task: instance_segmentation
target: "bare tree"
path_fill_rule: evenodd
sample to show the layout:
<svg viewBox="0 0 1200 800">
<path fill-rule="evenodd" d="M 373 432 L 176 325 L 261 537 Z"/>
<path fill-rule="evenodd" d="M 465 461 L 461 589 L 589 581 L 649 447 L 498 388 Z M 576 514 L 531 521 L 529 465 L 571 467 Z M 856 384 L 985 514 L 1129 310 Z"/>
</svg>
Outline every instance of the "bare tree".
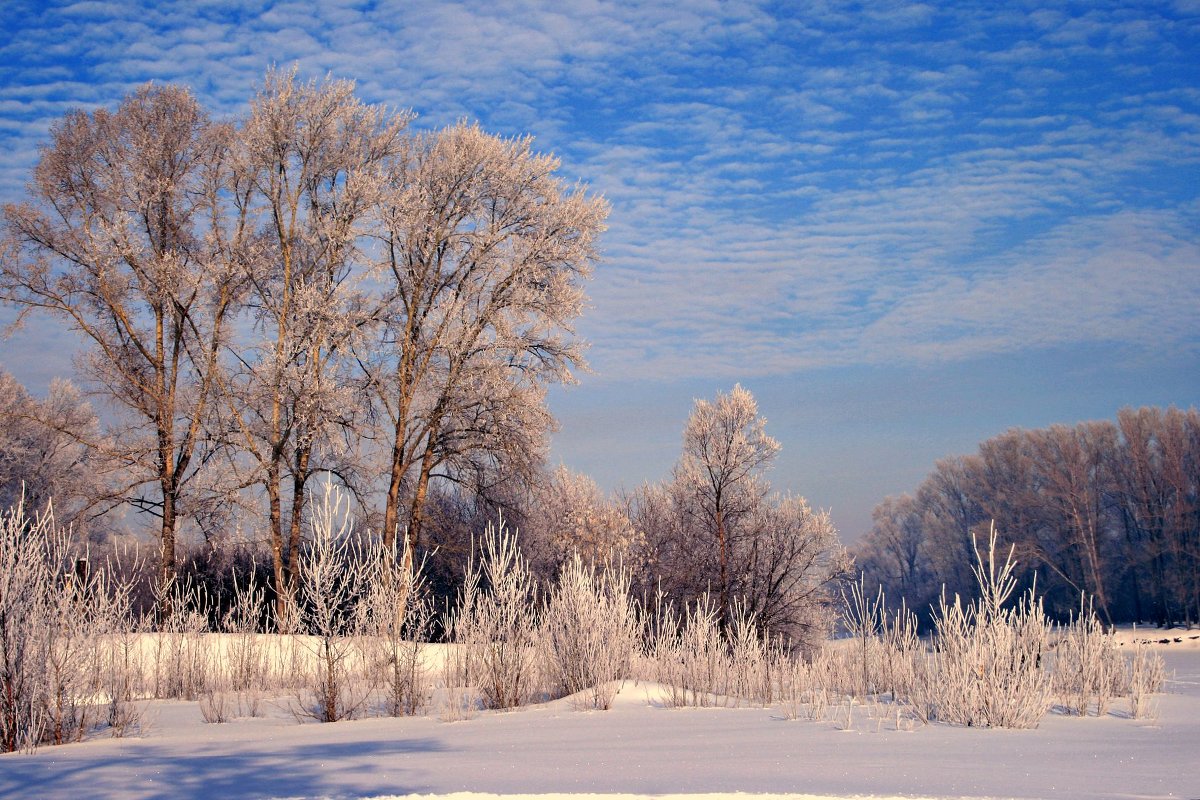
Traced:
<svg viewBox="0 0 1200 800">
<path fill-rule="evenodd" d="M 23 501 L 28 508 L 44 508 L 53 500 L 56 519 L 78 532 L 90 519 L 92 510 L 106 499 L 107 493 L 103 480 L 104 466 L 98 462 L 95 452 L 81 441 L 101 441 L 96 415 L 71 382 L 54 380 L 44 401 L 34 398 L 8 373 L 0 369 L 0 509 L 14 506 Z"/>
<path fill-rule="evenodd" d="M 100 391 L 125 413 L 120 434 L 104 454 L 121 462 L 127 477 L 121 496 L 132 506 L 160 517 L 160 580 L 168 584 L 174 577 L 177 528 L 187 489 L 204 457 L 203 424 L 212 392 L 215 360 L 238 289 L 239 276 L 228 255 L 221 211 L 229 151 L 229 129 L 212 124 L 186 88 L 146 85 L 125 99 L 115 111 L 73 112 L 56 124 L 34 170 L 28 203 L 4 206 L 5 251 L 0 262 L 0 299 L 22 305 L 22 314 L 40 308 L 60 318 L 92 343 L 81 365 Z"/>
<path fill-rule="evenodd" d="M 718 556 L 720 613 L 722 621 L 728 618 L 731 585 L 730 572 L 730 543 L 733 532 L 740 520 L 755 509 L 768 489 L 761 476 L 779 450 L 779 443 L 765 434 L 765 419 L 758 416 L 757 404 L 750 392 L 737 384 L 729 394 L 718 393 L 715 401 L 697 400 L 685 428 L 682 457 L 675 469 L 675 482 L 689 496 L 688 512 L 695 516 L 700 526 L 716 543 Z"/>
<path fill-rule="evenodd" d="M 1123 441 L 1114 466 L 1117 481 L 1116 498 L 1137 605 L 1136 616 L 1140 619 L 1146 610 L 1161 624 L 1200 620 L 1200 539 L 1195 532 L 1200 529 L 1200 413 L 1193 409 L 1122 408 L 1117 417 Z"/>
<path fill-rule="evenodd" d="M 557 159 L 532 153 L 530 139 L 503 140 L 466 123 L 415 138 L 411 149 L 389 175 L 389 192 L 381 206 L 381 278 L 386 284 L 380 335 L 360 357 L 390 449 L 383 528 L 389 543 L 402 521 L 402 508 L 406 505 L 410 551 L 419 546 L 429 483 L 436 476 L 467 482 L 486 476 L 489 465 L 503 464 L 509 472 L 526 473 L 539 462 L 552 421 L 544 406 L 544 385 L 571 380 L 571 369 L 581 365 L 580 343 L 572 337 L 571 325 L 583 306 L 582 280 L 590 273 L 607 208 L 603 201 L 566 186 L 556 175 Z"/>
<path fill-rule="evenodd" d="M 1029 433 L 1031 459 L 1037 466 L 1037 487 L 1043 499 L 1040 504 L 1052 535 L 1068 552 L 1073 575 L 1063 575 L 1078 592 L 1093 598 L 1097 610 L 1107 624 L 1113 624 L 1108 587 L 1109 527 L 1110 463 L 1117 450 L 1117 429 L 1111 422 L 1101 421 L 1082 423 L 1073 427 L 1058 425 Z"/>
<path fill-rule="evenodd" d="M 851 562 L 828 513 L 812 510 L 804 498 L 787 495 L 766 498 L 755 510 L 746 533 L 735 540 L 732 552 L 735 582 L 732 588 L 743 604 L 742 611 L 752 616 L 761 632 L 787 637 L 796 646 L 815 652 L 829 635 L 836 615 L 839 584 L 849 576 Z"/>
<path fill-rule="evenodd" d="M 622 562 L 634 545 L 635 536 L 632 525 L 619 503 L 609 501 L 592 478 L 560 466 L 541 479 L 525 501 L 527 507 L 521 527 L 521 545 L 533 571 L 542 579 L 552 579 L 578 555 L 587 566 Z"/>
<path fill-rule="evenodd" d="M 931 475 L 919 486 L 916 494 L 917 502 L 921 507 L 931 565 L 937 585 L 944 585 L 947 592 L 969 598 L 977 592 L 977 584 L 968 567 L 976 558 L 972 534 L 985 530 L 992 518 L 979 502 L 977 476 L 982 466 L 978 456 L 939 459 Z"/>
<path fill-rule="evenodd" d="M 939 461 L 911 501 L 883 503 L 876 511 L 876 526 L 858 547 L 860 562 L 887 590 L 920 608 L 940 583 L 949 591 L 969 597 L 978 587 L 965 583 L 962 552 L 991 518 L 1004 529 L 1004 539 L 1025 562 L 1013 574 L 1025 587 L 1036 581 L 1049 613 L 1063 619 L 1078 610 L 1080 595 L 1087 596 L 1104 622 L 1151 619 L 1165 625 L 1200 619 L 1200 551 L 1194 533 L 1200 520 L 1200 418 L 1195 410 L 1122 409 L 1116 422 L 1096 421 L 1029 431 L 1015 428 L 981 443 L 978 454 Z M 912 574 L 924 576 L 914 584 Z"/>
<path fill-rule="evenodd" d="M 786 637 L 799 648 L 814 644 L 826 634 L 835 615 L 838 582 L 848 574 L 850 562 L 828 514 L 814 511 L 802 497 L 772 494 L 764 472 L 780 446 L 766 434 L 751 393 L 738 386 L 728 395 L 719 394 L 714 402 L 698 401 L 684 433 L 684 454 L 668 482 L 644 486 L 622 499 L 630 528 L 627 562 L 633 572 L 633 580 L 649 605 L 697 608 L 715 602 L 714 617 L 725 630 L 739 621 L 751 621 L 760 637 Z"/>
<path fill-rule="evenodd" d="M 869 585 L 886 586 L 900 598 L 906 598 L 910 608 L 924 608 L 930 604 L 939 589 L 932 585 L 920 508 L 915 498 L 908 494 L 884 499 L 873 511 L 873 527 L 855 549 L 855 567 L 866 575 Z"/>
<path fill-rule="evenodd" d="M 369 217 L 379 199 L 386 162 L 400 151 L 401 134 L 410 116 L 366 105 L 355 97 L 353 84 L 344 81 L 298 82 L 293 72 L 270 71 L 237 135 L 237 168 L 229 180 L 238 216 L 252 228 L 256 250 L 242 265 L 250 290 L 247 298 L 255 339 L 236 342 L 227 351 L 223 410 L 242 486 L 258 485 L 266 495 L 275 594 L 281 604 L 293 590 L 292 575 L 300 543 L 308 480 L 319 470 L 334 471 L 353 489 L 348 460 L 335 457 L 353 446 L 338 442 L 338 434 L 351 424 L 357 407 L 346 362 L 351 340 L 371 319 L 360 285 L 365 268 L 361 246 Z"/>
</svg>

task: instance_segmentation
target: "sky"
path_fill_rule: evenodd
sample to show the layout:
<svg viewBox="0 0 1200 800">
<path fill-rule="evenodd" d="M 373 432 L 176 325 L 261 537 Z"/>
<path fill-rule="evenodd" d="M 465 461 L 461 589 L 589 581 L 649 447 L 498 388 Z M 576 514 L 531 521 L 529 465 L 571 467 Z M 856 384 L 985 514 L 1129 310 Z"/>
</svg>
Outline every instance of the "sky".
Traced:
<svg viewBox="0 0 1200 800">
<path fill-rule="evenodd" d="M 71 3 L 5 0 L 0 9 L 0 201 L 17 201 L 52 122 L 73 108 L 111 107 L 144 81 L 186 83 L 217 117 L 240 114 L 269 65 L 296 65 L 303 76 L 353 79 L 365 101 L 414 110 L 421 130 L 469 118 L 494 134 L 535 136 L 535 148 L 561 158 L 561 175 L 607 197 L 612 209 L 579 334 L 590 343 L 590 372 L 549 396 L 559 423 L 551 458 L 613 489 L 666 478 L 680 452 L 682 429 L 694 401 L 741 384 L 755 393 L 769 432 L 783 445 L 769 480 L 830 512 L 847 541 L 869 530 L 871 510 L 884 496 L 914 490 L 939 457 L 973 452 L 980 441 L 1009 429 L 1114 417 L 1121 406 L 1200 404 L 1200 1 L 1123 2 L 720 2 L 648 3 L 601 0 L 452 2 L 94 1 Z M 76 339 L 37 319 L 0 345 L 0 364 L 38 394 L 54 375 L 69 376 Z"/>
</svg>

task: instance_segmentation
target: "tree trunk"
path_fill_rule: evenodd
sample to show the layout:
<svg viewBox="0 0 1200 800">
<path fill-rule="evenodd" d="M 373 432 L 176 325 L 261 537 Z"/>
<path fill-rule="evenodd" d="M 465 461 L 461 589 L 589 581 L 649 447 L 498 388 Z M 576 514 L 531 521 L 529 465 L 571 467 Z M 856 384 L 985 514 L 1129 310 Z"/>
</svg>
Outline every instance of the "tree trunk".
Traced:
<svg viewBox="0 0 1200 800">
<path fill-rule="evenodd" d="M 407 463 L 404 444 L 405 432 L 405 424 L 398 421 L 395 432 L 391 456 L 389 482 L 386 500 L 383 533 L 383 543 L 389 549 L 394 546 L 399 526 L 399 511 L 401 499 L 400 494 Z"/>
<path fill-rule="evenodd" d="M 432 437 L 426 447 L 411 504 L 407 548 L 415 553 L 419 545 L 424 519 L 424 510 L 431 473 L 434 463 L 434 451 Z"/>
<path fill-rule="evenodd" d="M 176 527 L 177 521 L 176 500 L 174 491 L 169 489 L 163 492 L 162 522 L 160 537 L 160 585 L 163 589 L 160 595 L 157 612 L 160 622 L 170 617 L 173 612 L 173 586 L 176 575 Z"/>
<path fill-rule="evenodd" d="M 295 584 L 293 575 L 299 554 L 301 542 L 303 509 L 306 493 L 307 474 L 311 453 L 311 445 L 305 445 L 298 448 L 292 483 L 292 499 L 288 538 L 284 564 L 284 581 L 291 593 Z"/>
<path fill-rule="evenodd" d="M 723 510 L 718 508 L 716 515 L 716 531 L 719 549 L 720 585 L 720 623 L 723 628 L 727 625 L 729 618 L 728 550 L 727 545 L 727 534 Z"/>
<path fill-rule="evenodd" d="M 401 501 L 401 489 L 404 477 L 410 466 L 410 454 L 406 445 L 406 439 L 410 423 L 412 394 L 414 390 L 414 366 L 412 362 L 411 346 L 403 349 L 397 373 L 398 390 L 396 419 L 392 446 L 389 482 L 385 510 L 383 540 L 386 547 L 393 548 L 400 522 L 399 513 Z M 406 340 L 412 341 L 411 315 L 406 331 Z"/>
<path fill-rule="evenodd" d="M 287 579 L 287 564 L 284 551 L 284 541 L 282 533 L 282 515 L 278 469 L 277 465 L 273 464 L 268 468 L 266 482 L 269 504 L 269 529 L 272 559 L 272 577 L 275 596 L 276 624 L 280 623 L 286 616 L 290 591 Z"/>
</svg>

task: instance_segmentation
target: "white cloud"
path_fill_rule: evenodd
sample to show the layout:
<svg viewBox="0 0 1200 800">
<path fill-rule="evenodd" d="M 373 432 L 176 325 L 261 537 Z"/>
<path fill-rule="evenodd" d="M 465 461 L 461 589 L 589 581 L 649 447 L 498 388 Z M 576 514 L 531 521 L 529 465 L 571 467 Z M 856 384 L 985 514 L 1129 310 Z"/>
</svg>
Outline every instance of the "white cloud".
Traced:
<svg viewBox="0 0 1200 800">
<path fill-rule="evenodd" d="M 1197 230 L 1196 189 L 1177 177 L 1169 190 L 1143 175 L 1195 174 L 1200 156 L 1200 93 L 1184 79 L 1198 35 L 1194 25 L 1161 9 L 1105 7 L 1072 17 L 1036 4 L 984 13 L 964 5 L 874 3 L 865 16 L 855 3 L 819 2 L 776 16 L 760 2 L 690 4 L 680 8 L 638 2 L 379 2 L 363 11 L 356 3 L 135 3 L 131 1 L 52 7 L 37 15 L 27 4 L 0 56 L 9 67 L 0 76 L 0 197 L 17 198 L 49 123 L 70 107 L 109 104 L 146 79 L 188 82 L 219 116 L 240 110 L 267 65 L 298 63 L 307 74 L 354 78 L 367 99 L 416 110 L 425 128 L 468 116 L 507 136 L 528 131 L 563 157 L 563 175 L 584 177 L 613 203 L 606 259 L 591 287 L 594 307 L 580 328 L 593 342 L 591 361 L 608 376 L 774 374 L 816 365 L 953 358 L 1069 341 L 1119 340 L 1149 346 L 1156 336 L 1194 347 L 1195 248 L 1183 232 Z M 1139 271 L 1130 279 L 1119 266 L 1133 263 Z"/>
</svg>

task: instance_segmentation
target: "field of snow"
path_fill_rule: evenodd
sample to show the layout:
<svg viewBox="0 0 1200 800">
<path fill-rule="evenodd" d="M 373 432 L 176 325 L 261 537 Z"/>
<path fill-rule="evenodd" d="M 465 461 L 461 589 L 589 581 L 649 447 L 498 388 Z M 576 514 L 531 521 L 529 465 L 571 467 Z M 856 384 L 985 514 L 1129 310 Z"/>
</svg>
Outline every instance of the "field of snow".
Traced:
<svg viewBox="0 0 1200 800">
<path fill-rule="evenodd" d="M 667 708 L 661 686 L 625 683 L 611 711 L 576 712 L 568 699 L 507 713 L 490 712 L 452 724 L 430 717 L 299 724 L 283 705 L 265 705 L 266 716 L 218 724 L 204 724 L 197 703 L 172 701 L 150 703 L 142 731 L 133 738 L 103 739 L 0 757 L 0 798 L 375 798 L 414 794 L 471 798 L 571 794 L 609 797 L 751 795 L 796 798 L 868 797 L 873 798 L 1200 798 L 1200 632 L 1122 631 L 1120 639 L 1172 640 L 1155 646 L 1166 661 L 1169 676 L 1156 719 L 1130 720 L 1120 699 L 1105 718 L 1048 715 L 1036 731 L 983 730 L 873 718 L 869 709 L 858 705 L 829 722 L 788 721 L 778 708 Z"/>
</svg>

